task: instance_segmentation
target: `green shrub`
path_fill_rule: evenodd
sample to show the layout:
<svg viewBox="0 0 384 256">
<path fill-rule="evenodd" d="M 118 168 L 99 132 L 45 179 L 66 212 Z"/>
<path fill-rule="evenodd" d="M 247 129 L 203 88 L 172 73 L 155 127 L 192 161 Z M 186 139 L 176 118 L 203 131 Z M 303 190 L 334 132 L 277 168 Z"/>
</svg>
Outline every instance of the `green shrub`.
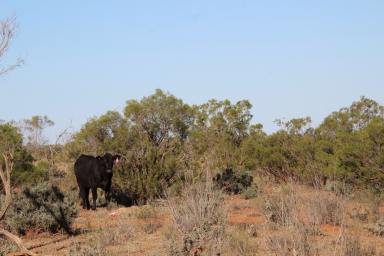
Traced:
<svg viewBox="0 0 384 256">
<path fill-rule="evenodd" d="M 216 186 L 221 189 L 226 193 L 231 194 L 239 194 L 252 185 L 253 179 L 253 177 L 246 173 L 240 174 L 235 174 L 231 168 L 229 168 L 218 174 L 213 179 Z"/>
<path fill-rule="evenodd" d="M 175 177 L 176 171 L 176 161 L 173 155 L 167 155 L 161 163 L 151 164 L 145 164 L 145 168 L 143 167 L 138 168 L 131 163 L 138 160 L 132 160 L 128 157 L 127 163 L 123 167 L 116 170 L 113 177 L 114 188 L 120 198 L 116 198 L 118 204 L 120 200 L 128 202 L 130 204 L 145 204 L 148 200 L 164 196 L 165 190 L 172 184 L 179 182 L 179 178 Z M 156 153 L 146 152 L 149 163 L 150 162 L 158 161 L 157 158 Z"/>
<path fill-rule="evenodd" d="M 48 181 L 49 177 L 49 170 L 48 166 L 46 166 L 44 162 L 39 162 L 35 165 L 32 165 L 32 164 L 28 166 L 24 164 L 26 166 L 16 166 L 14 171 L 12 175 L 13 175 L 13 179 L 14 183 L 19 184 L 24 184 L 22 185 L 28 184 L 35 185 L 45 181 Z"/>
<path fill-rule="evenodd" d="M 24 188 L 22 192 L 13 198 L 11 207 L 7 213 L 5 224 L 11 230 L 19 234 L 25 234 L 26 230 L 48 231 L 54 233 L 62 230 L 68 233 L 72 233 L 71 225 L 78 212 L 76 205 L 76 199 L 77 195 L 75 193 L 69 194 L 65 194 L 56 186 L 44 183 L 31 188 Z"/>
</svg>

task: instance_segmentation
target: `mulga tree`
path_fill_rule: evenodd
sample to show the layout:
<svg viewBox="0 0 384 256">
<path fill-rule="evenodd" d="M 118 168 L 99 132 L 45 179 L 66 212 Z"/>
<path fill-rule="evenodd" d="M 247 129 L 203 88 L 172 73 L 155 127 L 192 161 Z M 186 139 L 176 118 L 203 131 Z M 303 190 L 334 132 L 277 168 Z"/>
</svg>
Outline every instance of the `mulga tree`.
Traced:
<svg viewBox="0 0 384 256">
<path fill-rule="evenodd" d="M 350 183 L 364 185 L 378 189 L 384 189 L 383 175 L 384 167 L 382 164 L 383 152 L 382 146 L 384 142 L 383 139 L 384 107 L 378 103 L 368 98 L 362 97 L 359 101 L 353 102 L 351 106 L 343 108 L 326 117 L 322 124 L 316 130 L 318 151 L 317 160 L 322 162 L 328 173 L 333 179 L 340 179 L 345 182 Z"/>
<path fill-rule="evenodd" d="M 250 122 L 252 118 L 250 111 L 252 106 L 249 101 L 245 100 L 232 104 L 229 100 L 219 101 L 213 99 L 204 104 L 196 106 L 194 106 L 195 120 L 192 131 L 190 134 L 185 150 L 189 156 L 189 160 L 190 169 L 195 170 L 208 170 L 212 171 L 229 168 L 238 168 L 243 161 L 240 157 L 241 150 L 240 149 L 243 142 L 249 136 L 250 128 Z"/>
<path fill-rule="evenodd" d="M 118 142 L 119 148 L 124 149 L 124 154 L 126 161 L 125 169 L 121 169 L 118 177 L 116 177 L 121 186 L 127 189 L 131 193 L 135 193 L 134 197 L 140 198 L 144 200 L 148 198 L 162 196 L 166 187 L 180 179 L 180 170 L 184 168 L 184 161 L 182 153 L 182 149 L 187 139 L 194 121 L 194 116 L 191 107 L 176 97 L 157 89 L 154 94 L 144 98 L 139 101 L 135 100 L 128 101 L 124 110 L 124 114 L 126 122 L 124 127 L 121 127 Z"/>
<path fill-rule="evenodd" d="M 276 120 L 276 122 L 281 129 L 265 138 L 263 144 L 264 148 L 260 156 L 261 157 L 260 162 L 262 168 L 279 180 L 301 180 L 308 179 L 309 181 L 312 179 L 309 170 L 315 167 L 311 166 L 313 162 L 315 153 L 313 129 L 311 127 L 311 120 L 308 116 L 304 118 L 295 118 L 288 121 Z"/>
</svg>

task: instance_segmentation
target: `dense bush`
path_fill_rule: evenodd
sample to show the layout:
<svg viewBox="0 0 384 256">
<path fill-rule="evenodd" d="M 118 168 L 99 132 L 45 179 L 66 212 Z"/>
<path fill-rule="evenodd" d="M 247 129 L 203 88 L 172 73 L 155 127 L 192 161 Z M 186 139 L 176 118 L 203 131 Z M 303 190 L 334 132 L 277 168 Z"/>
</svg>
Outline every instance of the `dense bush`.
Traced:
<svg viewBox="0 0 384 256">
<path fill-rule="evenodd" d="M 121 194 L 125 194 L 134 202 L 144 202 L 148 199 L 163 196 L 164 190 L 172 186 L 178 186 L 187 176 L 198 180 L 208 170 L 214 173 L 218 170 L 232 169 L 250 172 L 255 171 L 266 174 L 278 181 L 287 181 L 291 180 L 321 187 L 329 181 L 344 184 L 346 188 L 367 187 L 379 191 L 384 190 L 384 107 L 372 100 L 363 97 L 349 106 L 332 113 L 317 127 L 312 127 L 310 117 L 296 118 L 287 121 L 277 120 L 279 130 L 271 134 L 266 134 L 261 124 L 251 124 L 251 103 L 245 100 L 232 103 L 228 100 L 210 100 L 205 104 L 191 106 L 172 95 L 157 89 L 154 94 L 139 100 L 128 100 L 122 114 L 115 111 L 109 111 L 103 115 L 90 119 L 63 149 L 73 161 L 80 153 L 100 154 L 106 151 L 112 151 L 123 155 L 125 160 L 124 166 L 115 172 L 114 179 L 115 186 Z M 227 192 L 240 193 L 244 186 L 243 181 L 249 176 L 227 178 L 224 172 L 218 180 Z"/>
<path fill-rule="evenodd" d="M 27 230 L 46 231 L 54 233 L 62 230 L 68 233 L 72 233 L 71 225 L 78 212 L 76 205 L 77 194 L 65 194 L 56 186 L 44 183 L 31 188 L 24 188 L 23 191 L 14 197 L 11 207 L 7 213 L 5 224 L 12 231 L 23 235 Z"/>
<path fill-rule="evenodd" d="M 213 99 L 201 105 L 189 105 L 170 94 L 157 89 L 154 94 L 139 100 L 128 100 L 122 114 L 116 111 L 109 111 L 102 115 L 91 119 L 62 147 L 52 150 L 63 156 L 56 159 L 66 159 L 73 162 L 81 153 L 97 155 L 108 151 L 118 153 L 124 157 L 124 165 L 115 172 L 113 184 L 120 195 L 125 195 L 132 203 L 140 203 L 152 198 L 161 197 L 169 187 L 179 188 L 185 178 L 200 179 L 207 170 L 215 174 L 218 170 L 234 169 L 266 174 L 278 181 L 296 181 L 319 187 L 332 183 L 337 184 L 344 184 L 345 188 L 369 188 L 378 192 L 384 190 L 384 107 L 373 100 L 364 97 L 348 106 L 328 115 L 318 127 L 312 127 L 310 117 L 296 118 L 287 121 L 277 120 L 279 130 L 271 134 L 266 134 L 261 124 L 252 124 L 251 103 L 245 100 L 232 103 L 228 100 L 219 101 Z M 29 151 L 39 147 L 23 146 L 22 134 L 13 124 L 0 124 L 0 151 L 10 146 L 15 148 L 15 165 L 13 179 L 14 183 L 23 184 L 36 184 L 47 179 L 55 159 L 44 159 L 49 166 L 43 164 L 44 155 Z M 232 176 L 229 171 L 216 178 L 226 192 L 239 193 L 243 190 L 249 176 Z M 34 160 L 32 156 L 41 156 Z"/>
<path fill-rule="evenodd" d="M 218 174 L 213 179 L 216 186 L 220 189 L 229 194 L 239 194 L 246 190 L 247 188 L 251 186 L 253 181 L 253 177 L 246 173 L 239 174 L 235 174 L 232 169 L 229 168 Z"/>
</svg>

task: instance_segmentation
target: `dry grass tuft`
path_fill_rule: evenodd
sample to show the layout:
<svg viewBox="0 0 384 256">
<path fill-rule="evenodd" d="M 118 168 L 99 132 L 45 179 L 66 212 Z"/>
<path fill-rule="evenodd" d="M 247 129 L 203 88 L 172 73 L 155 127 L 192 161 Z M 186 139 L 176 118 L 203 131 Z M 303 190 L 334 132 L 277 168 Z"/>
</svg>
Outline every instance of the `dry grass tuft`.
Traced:
<svg viewBox="0 0 384 256">
<path fill-rule="evenodd" d="M 342 231 L 338 240 L 335 247 L 335 255 L 346 256 L 374 256 L 379 255 L 377 252 L 375 247 L 371 245 L 369 246 L 364 246 L 361 242 L 360 237 L 352 234 L 350 232 L 349 234 L 347 230 L 342 230 Z"/>
<path fill-rule="evenodd" d="M 154 219 L 156 219 L 158 216 L 158 212 L 156 208 L 151 205 L 145 205 L 147 206 L 140 207 L 135 213 L 136 218 L 143 220 Z"/>
<path fill-rule="evenodd" d="M 212 182 L 206 182 L 190 185 L 185 187 L 180 197 L 167 199 L 173 220 L 180 235 L 179 241 L 172 241 L 170 248 L 170 255 L 216 255 L 221 253 L 227 218 L 227 211 L 224 205 L 224 198 L 222 192 L 214 189 Z"/>
<path fill-rule="evenodd" d="M 307 226 L 302 223 L 301 225 L 297 224 L 289 227 L 284 233 L 273 235 L 269 237 L 267 242 L 269 249 L 274 255 L 279 256 L 315 256 L 319 255 L 319 249 L 316 244 L 313 240 L 313 233 L 311 229 Z"/>
<path fill-rule="evenodd" d="M 135 235 L 135 231 L 132 226 L 129 225 L 122 220 L 119 220 L 115 226 L 107 226 L 95 233 L 85 242 L 73 241 L 71 246 L 69 249 L 69 255 L 80 256 L 89 256 L 94 255 L 98 256 L 111 255 L 107 250 L 107 246 L 124 244 L 130 241 Z"/>
<path fill-rule="evenodd" d="M 236 230 L 230 233 L 227 238 L 227 244 L 226 249 L 224 255 L 233 256 L 252 256 L 257 254 L 258 250 L 258 245 L 246 231 L 240 229 L 236 229 Z"/>
<path fill-rule="evenodd" d="M 303 193 L 303 191 L 298 191 L 291 186 L 283 186 L 277 191 L 271 194 L 265 196 L 264 209 L 264 213 L 272 226 L 278 225 L 283 227 L 304 226 L 313 233 L 319 233 L 320 225 L 324 224 L 337 225 L 341 225 L 345 215 L 345 204 L 342 198 L 332 193 L 317 190 L 310 194 Z"/>
</svg>

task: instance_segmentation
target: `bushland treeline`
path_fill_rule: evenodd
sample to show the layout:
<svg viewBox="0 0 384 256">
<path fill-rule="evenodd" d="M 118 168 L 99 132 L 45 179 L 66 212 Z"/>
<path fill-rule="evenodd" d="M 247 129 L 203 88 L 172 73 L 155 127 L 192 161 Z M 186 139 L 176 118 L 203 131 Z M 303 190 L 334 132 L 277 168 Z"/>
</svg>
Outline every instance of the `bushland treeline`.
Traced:
<svg viewBox="0 0 384 256">
<path fill-rule="evenodd" d="M 154 94 L 139 100 L 128 100 L 122 114 L 115 111 L 109 111 L 102 115 L 91 119 L 63 145 L 44 146 L 57 153 L 55 157 L 61 161 L 72 162 L 81 154 L 102 154 L 107 151 L 121 154 L 124 158 L 124 165 L 114 172 L 114 188 L 137 201 L 163 196 L 166 188 L 177 190 L 186 180 L 204 178 L 207 172 L 212 175 L 229 167 L 237 172 L 246 172 L 269 176 L 277 181 L 286 181 L 291 180 L 316 186 L 321 186 L 328 180 L 341 182 L 355 188 L 368 188 L 378 192 L 384 190 L 384 107 L 373 100 L 363 97 L 349 106 L 332 113 L 317 127 L 312 127 L 310 117 L 297 118 L 287 121 L 277 120 L 280 129 L 272 134 L 264 133 L 262 124 L 252 124 L 251 103 L 246 100 L 236 102 L 211 100 L 201 105 L 189 105 L 171 94 L 158 90 Z M 32 173 L 41 169 L 28 167 L 28 163 L 32 161 L 25 150 L 19 150 L 16 169 L 29 168 Z M 1 141 L 6 134 L 21 145 L 21 135 L 8 124 L 1 124 Z M 45 154 L 49 163 L 54 154 Z"/>
</svg>

